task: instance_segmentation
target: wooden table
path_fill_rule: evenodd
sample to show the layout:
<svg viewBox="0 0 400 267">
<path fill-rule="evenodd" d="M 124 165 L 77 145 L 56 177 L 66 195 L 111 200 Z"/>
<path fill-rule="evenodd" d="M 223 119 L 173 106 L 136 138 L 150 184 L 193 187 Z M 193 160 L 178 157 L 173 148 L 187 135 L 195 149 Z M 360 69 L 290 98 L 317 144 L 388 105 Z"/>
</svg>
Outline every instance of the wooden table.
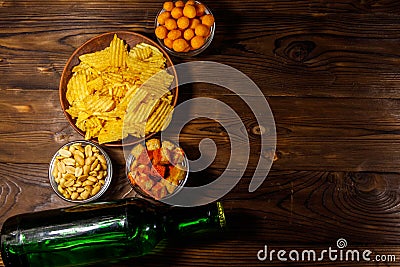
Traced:
<svg viewBox="0 0 400 267">
<path fill-rule="evenodd" d="M 282 0 L 226 1 L 206 1 L 216 16 L 217 28 L 213 43 L 203 54 L 191 59 L 172 58 L 175 63 L 203 60 L 226 64 L 243 72 L 259 86 L 269 103 L 275 118 L 277 135 L 276 157 L 268 177 L 258 190 L 249 194 L 248 186 L 260 155 L 258 124 L 249 110 L 237 104 L 239 97 L 222 88 L 201 83 L 186 85 L 180 89 L 180 102 L 197 97 L 209 97 L 222 101 L 235 109 L 242 119 L 252 144 L 252 152 L 245 175 L 234 189 L 222 198 L 232 232 L 211 240 L 180 244 L 161 243 L 151 255 L 113 266 L 245 266 L 285 266 L 289 263 L 299 266 L 327 265 L 334 266 L 399 266 L 400 258 L 400 173 L 400 2 L 395 0 L 378 1 L 366 0 L 321 0 L 300 1 Z M 154 39 L 153 22 L 162 1 L 127 1 L 2 0 L 0 6 L 0 226 L 10 215 L 70 205 L 57 197 L 49 185 L 47 171 L 52 154 L 66 142 L 82 138 L 68 124 L 61 110 L 58 98 L 58 85 L 63 68 L 71 53 L 86 40 L 104 32 L 124 30 L 137 32 Z M 197 157 L 200 139 L 211 137 L 218 146 L 218 157 L 209 168 L 193 177 L 200 179 L 218 177 L 226 167 L 225 157 L 231 153 L 226 132 L 218 122 L 204 119 L 191 121 L 181 132 L 181 143 L 190 157 Z M 289 251 L 337 249 L 337 240 L 345 238 L 349 250 L 372 250 L 371 261 L 330 260 L 326 254 L 323 261 L 291 261 Z M 124 175 L 124 158 L 120 148 L 107 148 L 116 167 L 114 181 L 103 200 L 135 196 Z M 260 261 L 256 254 L 266 246 L 275 252 L 273 260 Z M 278 250 L 286 251 L 287 262 L 277 259 Z"/>
</svg>

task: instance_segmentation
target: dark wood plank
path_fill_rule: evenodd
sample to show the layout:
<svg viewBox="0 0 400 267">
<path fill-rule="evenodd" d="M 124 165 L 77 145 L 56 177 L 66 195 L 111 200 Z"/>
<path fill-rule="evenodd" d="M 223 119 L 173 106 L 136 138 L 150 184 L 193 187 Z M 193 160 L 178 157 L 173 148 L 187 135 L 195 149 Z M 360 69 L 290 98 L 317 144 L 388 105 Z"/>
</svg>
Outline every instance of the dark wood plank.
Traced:
<svg viewBox="0 0 400 267">
<path fill-rule="evenodd" d="M 294 5 L 292 0 L 275 0 L 271 1 L 255 0 L 250 5 L 244 1 L 230 1 L 224 0 L 222 1 L 205 1 L 209 6 L 223 9 L 236 10 L 251 10 L 272 10 L 277 13 L 299 13 L 297 14 L 322 13 L 383 13 L 390 14 L 399 12 L 400 6 L 398 2 L 394 0 L 368 1 L 341 0 L 337 1 L 331 0 L 326 0 L 296 1 Z M 89 10 L 93 13 L 106 10 L 119 11 L 125 11 L 128 9 L 136 9 L 141 10 L 150 9 L 157 9 L 157 3 L 162 3 L 162 1 L 146 1 L 140 2 L 116 1 L 108 2 L 110 1 L 101 0 L 86 2 L 82 0 L 68 1 L 61 0 L 50 2 L 45 0 L 19 1 L 4 1 L 1 6 L 15 12 L 19 9 L 36 15 L 40 17 L 43 15 L 43 11 L 47 11 L 50 6 L 53 13 L 55 11 L 62 12 L 62 8 L 69 8 L 70 14 L 84 14 L 84 10 Z"/>
<path fill-rule="evenodd" d="M 3 90 L 0 102 L 1 118 L 2 123 L 0 139 L 2 143 L 1 150 L 1 162 L 28 163 L 46 163 L 40 159 L 48 161 L 58 148 L 72 138 L 80 138 L 73 131 L 66 122 L 60 106 L 57 91 L 40 90 L 34 93 L 24 90 Z"/>
</svg>

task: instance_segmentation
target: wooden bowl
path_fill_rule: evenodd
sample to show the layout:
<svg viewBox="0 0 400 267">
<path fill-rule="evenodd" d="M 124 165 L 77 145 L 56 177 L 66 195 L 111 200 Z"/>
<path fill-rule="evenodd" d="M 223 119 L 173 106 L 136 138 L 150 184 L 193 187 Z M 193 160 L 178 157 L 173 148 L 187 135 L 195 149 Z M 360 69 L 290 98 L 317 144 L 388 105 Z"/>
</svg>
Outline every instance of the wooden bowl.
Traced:
<svg viewBox="0 0 400 267">
<path fill-rule="evenodd" d="M 171 92 L 173 96 L 172 105 L 175 106 L 178 98 L 178 84 L 177 73 L 169 56 L 166 51 L 155 42 L 148 38 L 138 33 L 125 31 L 118 31 L 116 32 L 110 32 L 99 35 L 89 40 L 75 50 L 67 62 L 62 73 L 59 88 L 59 96 L 62 109 L 66 118 L 75 131 L 84 137 L 86 134 L 75 125 L 76 120 L 71 117 L 66 111 L 70 106 L 66 98 L 67 85 L 72 75 L 72 69 L 80 63 L 79 56 L 90 53 L 102 50 L 109 46 L 115 34 L 127 44 L 129 49 L 142 42 L 146 43 L 158 48 L 163 54 L 166 59 L 167 68 L 169 67 L 170 72 L 175 78 L 171 87 L 172 88 Z M 105 146 L 116 147 L 133 145 L 153 136 L 158 133 L 152 133 L 142 138 L 137 138 L 130 135 L 123 140 L 109 143 L 104 143 Z M 89 140 L 93 142 L 98 143 L 97 137 Z"/>
</svg>

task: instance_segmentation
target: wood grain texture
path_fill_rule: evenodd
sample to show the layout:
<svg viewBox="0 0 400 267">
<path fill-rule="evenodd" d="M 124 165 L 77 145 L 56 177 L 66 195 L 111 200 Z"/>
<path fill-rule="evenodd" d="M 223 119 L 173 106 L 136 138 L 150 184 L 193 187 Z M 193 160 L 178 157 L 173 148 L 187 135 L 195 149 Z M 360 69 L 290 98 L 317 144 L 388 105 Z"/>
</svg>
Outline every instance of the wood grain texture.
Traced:
<svg viewBox="0 0 400 267">
<path fill-rule="evenodd" d="M 211 46 L 200 56 L 189 59 L 172 58 L 175 63 L 208 60 L 226 64 L 241 71 L 254 81 L 268 101 L 274 116 L 277 136 L 277 148 L 271 172 L 258 191 L 249 194 L 248 187 L 259 158 L 272 156 L 270 150 L 261 151 L 259 126 L 251 109 L 233 92 L 215 85 L 200 83 L 183 86 L 180 90 L 179 102 L 198 97 L 209 97 L 227 104 L 240 116 L 243 126 L 230 114 L 224 114 L 219 122 L 201 118 L 189 122 L 181 131 L 181 143 L 191 160 L 200 156 L 199 141 L 210 137 L 218 147 L 217 157 L 207 170 L 190 175 L 191 185 L 200 185 L 216 179 L 225 170 L 231 155 L 229 137 L 223 126 L 237 128 L 236 140 L 244 144 L 241 133 L 248 133 L 252 151 L 244 176 L 232 191 L 222 198 L 226 211 L 230 230 L 223 235 L 182 241 L 163 241 L 150 255 L 113 265 L 117 267 L 136 265 L 146 266 L 287 266 L 289 262 L 258 260 L 256 253 L 267 245 L 271 249 L 314 249 L 319 251 L 335 245 L 338 238 L 346 238 L 349 249 L 371 249 L 374 255 L 396 255 L 397 262 L 348 262 L 344 261 L 290 262 L 296 266 L 400 266 L 399 236 L 400 200 L 399 193 L 400 125 L 399 80 L 400 2 L 393 0 L 317 0 L 303 1 L 277 0 L 233 1 L 224 0 L 206 2 L 216 16 L 216 35 Z M 92 1 L 2 0 L 0 4 L 0 226 L 10 215 L 71 205 L 59 199 L 51 189 L 47 176 L 48 165 L 54 152 L 66 142 L 82 138 L 68 125 L 61 110 L 57 90 L 62 70 L 72 52 L 88 39 L 104 32 L 120 30 L 136 31 L 153 39 L 154 18 L 163 1 Z M 125 177 L 124 157 L 120 148 L 106 148 L 117 170 L 110 188 L 102 199 L 107 200 L 135 196 Z M 273 130 L 269 125 L 260 125 L 268 136 Z M 246 95 L 253 101 L 260 101 L 250 90 Z M 240 86 L 240 79 L 231 76 L 232 85 Z M 195 106 L 191 112 L 200 114 L 201 108 Z"/>
</svg>

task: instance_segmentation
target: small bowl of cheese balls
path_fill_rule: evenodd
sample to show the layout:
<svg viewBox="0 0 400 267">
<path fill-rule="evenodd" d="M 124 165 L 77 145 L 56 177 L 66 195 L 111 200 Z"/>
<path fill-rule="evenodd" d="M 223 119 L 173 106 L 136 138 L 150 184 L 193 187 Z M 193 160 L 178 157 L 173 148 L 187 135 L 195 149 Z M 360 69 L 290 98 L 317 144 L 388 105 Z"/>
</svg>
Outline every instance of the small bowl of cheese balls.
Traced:
<svg viewBox="0 0 400 267">
<path fill-rule="evenodd" d="M 190 57 L 195 56 L 202 52 L 211 44 L 215 31 L 215 19 L 209 8 L 202 3 L 201 2 L 188 0 L 189 1 L 164 2 L 163 7 L 157 15 L 155 23 L 155 34 L 160 45 L 170 54 L 179 57 Z"/>
</svg>

